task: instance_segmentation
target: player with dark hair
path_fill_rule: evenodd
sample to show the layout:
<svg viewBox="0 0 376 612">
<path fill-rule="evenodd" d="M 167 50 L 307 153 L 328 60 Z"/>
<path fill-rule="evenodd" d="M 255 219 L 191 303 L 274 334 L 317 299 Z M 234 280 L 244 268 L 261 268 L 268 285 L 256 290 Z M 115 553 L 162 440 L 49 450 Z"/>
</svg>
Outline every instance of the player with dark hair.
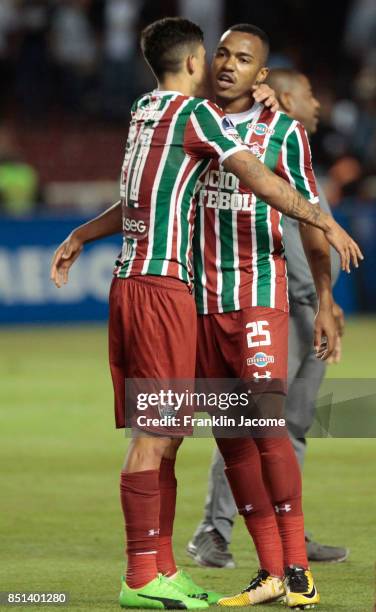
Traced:
<svg viewBox="0 0 376 612">
<path fill-rule="evenodd" d="M 166 18 L 147 27 L 142 34 L 142 45 L 146 58 L 158 80 L 158 89 L 141 97 L 134 102 L 121 179 L 121 200 L 98 218 L 76 229 L 56 251 L 50 275 L 58 286 L 67 280 L 68 270 L 79 254 L 84 243 L 124 230 L 123 251 L 116 264 L 110 295 L 110 363 L 115 395 L 116 422 L 118 427 L 125 426 L 125 379 L 193 379 L 195 371 L 196 318 L 191 286 L 190 248 L 195 210 L 194 196 L 198 178 L 204 174 L 212 159 L 216 159 L 262 199 L 282 212 L 323 229 L 342 256 L 343 265 L 348 269 L 351 261 L 356 265 L 361 254 L 357 245 L 336 223 L 258 161 L 241 141 L 235 129 L 216 105 L 195 96 L 205 80 L 205 55 L 200 28 L 183 19 Z M 121 497 L 126 529 L 128 564 L 120 596 L 121 605 L 127 607 L 203 608 L 218 599 L 218 594 L 205 592 L 183 573 L 177 571 L 171 546 L 176 494 L 174 467 L 179 441 L 170 434 L 135 430 L 121 475 Z M 180 59 L 179 68 L 175 62 L 175 56 Z M 170 42 L 164 47 L 163 37 Z"/>
<path fill-rule="evenodd" d="M 185 56 L 194 54 L 197 50 L 197 45 L 203 44 L 203 33 L 199 27 L 191 21 L 182 19 L 178 20 L 169 19 L 157 21 L 151 24 L 144 29 L 141 36 L 141 48 L 144 56 L 150 67 L 157 79 L 163 79 L 167 73 L 176 74 L 180 72 L 182 61 Z"/>
<path fill-rule="evenodd" d="M 269 38 L 265 31 L 253 24 L 245 23 L 241 23 L 231 26 L 228 30 L 228 32 L 235 32 L 246 33 L 251 35 L 259 39 L 262 45 L 263 52 L 261 55 L 260 60 L 261 64 L 265 66 L 268 60 L 269 53 L 270 49 L 270 43 Z"/>
<path fill-rule="evenodd" d="M 282 216 L 213 160 L 201 181 L 202 186 L 198 195 L 198 213 L 195 225 L 194 250 L 196 303 L 198 312 L 197 377 L 269 381 L 263 392 L 252 395 L 261 413 L 281 414 L 286 386 L 288 357 L 288 303 L 286 270 L 282 237 Z M 289 437 L 217 439 L 237 508 L 254 540 L 261 570 L 241 595 L 220 600 L 219 606 L 242 606 L 274 600 L 285 591 L 289 607 L 311 605 L 319 601 L 306 555 L 300 470 Z M 252 101 L 252 86 L 266 79 L 268 72 L 266 65 L 269 46 L 267 36 L 254 25 L 240 24 L 229 29 L 221 38 L 212 65 L 214 87 L 217 101 L 252 152 L 267 166 L 313 203 L 319 202 L 306 131 L 300 123 L 280 112 L 274 112 Z M 319 305 L 313 339 L 319 357 L 329 357 L 334 350 L 336 329 L 333 313 L 329 246 L 322 231 L 308 226 L 302 230 L 302 237 L 315 282 Z M 200 555 L 194 540 L 189 549 L 193 556 Z M 208 536 L 202 533 L 203 546 Z"/>
<path fill-rule="evenodd" d="M 296 221 L 285 217 L 283 225 L 283 238 L 287 267 L 289 298 L 289 310 L 288 393 L 286 398 L 285 415 L 289 432 L 299 464 L 302 470 L 307 446 L 305 439 L 314 419 L 317 394 L 325 372 L 325 361 L 317 358 L 313 343 L 317 302 L 317 294 L 299 233 L 305 234 L 305 246 L 310 238 L 311 228 L 300 227 Z M 200 565 L 212 567 L 234 567 L 234 561 L 228 547 L 237 510 L 225 473 L 222 455 L 216 450 L 211 467 L 204 516 L 187 548 L 187 552 Z M 320 104 L 313 94 L 311 84 L 305 75 L 293 69 L 273 69 L 268 73 L 267 82 L 275 91 L 282 109 L 292 118 L 300 121 L 310 136 L 317 130 Z M 319 562 L 341 562 L 347 558 L 349 551 L 344 547 L 322 545 L 316 542 L 306 532 L 306 547 L 308 560 Z M 335 350 L 329 360 L 335 362 L 339 361 L 344 322 L 343 313 L 339 306 L 333 301 L 333 312 L 337 325 Z M 333 250 L 330 254 L 332 285 L 337 281 L 340 269 L 338 254 Z M 331 211 L 324 194 L 318 183 L 320 206 L 329 213 Z"/>
</svg>

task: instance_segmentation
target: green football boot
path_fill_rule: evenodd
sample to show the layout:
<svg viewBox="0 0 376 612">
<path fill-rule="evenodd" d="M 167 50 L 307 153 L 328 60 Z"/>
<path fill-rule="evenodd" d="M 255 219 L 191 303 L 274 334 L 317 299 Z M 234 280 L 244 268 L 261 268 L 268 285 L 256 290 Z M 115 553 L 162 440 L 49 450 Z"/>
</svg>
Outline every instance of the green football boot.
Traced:
<svg viewBox="0 0 376 612">
<path fill-rule="evenodd" d="M 201 587 L 194 582 L 192 578 L 188 573 L 183 570 L 179 570 L 176 575 L 168 579 L 171 584 L 172 584 L 188 597 L 207 601 L 209 605 L 216 604 L 224 595 L 213 591 L 207 590 Z"/>
<path fill-rule="evenodd" d="M 208 608 L 207 601 L 186 596 L 183 592 L 174 585 L 172 581 L 159 574 L 155 579 L 138 589 L 131 589 L 126 583 L 124 577 L 122 577 L 122 584 L 119 599 L 120 606 L 126 608 L 153 609 L 168 609 L 166 610 L 185 609 L 187 610 Z"/>
</svg>

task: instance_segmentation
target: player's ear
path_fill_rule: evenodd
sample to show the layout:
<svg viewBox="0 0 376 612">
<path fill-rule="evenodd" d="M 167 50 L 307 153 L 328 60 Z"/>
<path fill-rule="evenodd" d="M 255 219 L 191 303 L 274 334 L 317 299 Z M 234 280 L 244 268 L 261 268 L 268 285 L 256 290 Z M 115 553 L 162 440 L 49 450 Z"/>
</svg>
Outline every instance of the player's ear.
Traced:
<svg viewBox="0 0 376 612">
<path fill-rule="evenodd" d="M 279 97 L 279 100 L 283 110 L 288 114 L 292 112 L 293 105 L 291 96 L 289 92 L 282 92 Z"/>
<path fill-rule="evenodd" d="M 256 84 L 258 85 L 264 82 L 266 79 L 269 73 L 269 68 L 267 67 L 262 67 L 259 71 L 256 78 Z"/>
<path fill-rule="evenodd" d="M 196 59 L 195 55 L 188 55 L 186 59 L 186 68 L 189 74 L 191 75 L 196 71 L 197 63 L 197 57 Z"/>
</svg>

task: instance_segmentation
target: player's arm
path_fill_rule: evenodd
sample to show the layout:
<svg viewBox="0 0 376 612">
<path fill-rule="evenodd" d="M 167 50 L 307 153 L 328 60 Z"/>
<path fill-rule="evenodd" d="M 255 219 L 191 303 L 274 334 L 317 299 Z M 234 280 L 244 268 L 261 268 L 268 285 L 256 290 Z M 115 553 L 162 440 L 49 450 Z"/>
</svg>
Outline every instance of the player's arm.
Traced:
<svg viewBox="0 0 376 612">
<path fill-rule="evenodd" d="M 329 242 L 340 253 L 342 268 L 350 272 L 350 261 L 358 267 L 358 259 L 364 259 L 358 246 L 351 238 L 334 220 L 331 216 L 323 212 L 318 205 L 311 204 L 285 181 L 274 174 L 252 154 L 241 140 L 239 135 L 231 122 L 215 104 L 205 100 L 194 109 L 187 124 L 184 137 L 184 150 L 193 157 L 204 158 L 217 158 L 227 171 L 236 175 L 242 183 L 255 193 L 259 198 L 286 215 L 319 228 L 323 230 Z"/>
<path fill-rule="evenodd" d="M 51 265 L 50 278 L 58 288 L 67 283 L 69 270 L 80 254 L 83 248 L 84 244 L 118 233 L 122 231 L 122 216 L 121 201 L 118 201 L 101 214 L 88 222 L 74 229 L 64 241 L 59 245 L 54 254 Z"/>
<path fill-rule="evenodd" d="M 332 356 L 336 346 L 337 330 L 337 326 L 334 314 L 334 302 L 332 292 L 330 254 L 329 243 L 320 229 L 304 224 L 300 224 L 300 234 L 303 246 L 311 271 L 313 279 L 315 284 L 319 307 L 315 318 L 314 331 L 314 345 L 318 358 L 327 359 Z"/>
<path fill-rule="evenodd" d="M 329 244 L 321 230 L 309 225 L 300 223 L 299 227 L 302 243 L 315 285 L 318 303 L 318 311 L 315 318 L 314 329 L 314 345 L 318 358 L 326 359 L 334 354 L 337 334 L 336 323 L 333 312 L 334 302 L 332 292 L 330 252 Z M 319 195 L 315 177 L 312 166 L 312 160 L 309 141 L 306 131 L 300 123 L 293 122 L 284 139 L 277 166 L 277 170 L 283 178 L 288 181 L 312 204 L 319 203 Z"/>
<path fill-rule="evenodd" d="M 336 322 L 337 330 L 336 340 L 335 344 L 335 348 L 332 354 L 328 360 L 328 363 L 332 364 L 336 364 L 341 361 L 342 353 L 342 337 L 344 333 L 345 321 L 344 313 L 341 307 L 334 301 L 333 308 L 333 314 Z"/>
<path fill-rule="evenodd" d="M 237 175 L 241 182 L 254 192 L 256 196 L 266 202 L 272 207 L 288 216 L 318 228 L 323 231 L 328 241 L 339 253 L 343 270 L 350 272 L 351 261 L 356 268 L 359 261 L 363 256 L 358 245 L 336 221 L 329 215 L 321 210 L 319 205 L 310 203 L 284 180 L 275 175 L 254 156 L 250 152 L 243 150 L 229 156 L 223 161 L 223 165 L 227 171 Z"/>
</svg>

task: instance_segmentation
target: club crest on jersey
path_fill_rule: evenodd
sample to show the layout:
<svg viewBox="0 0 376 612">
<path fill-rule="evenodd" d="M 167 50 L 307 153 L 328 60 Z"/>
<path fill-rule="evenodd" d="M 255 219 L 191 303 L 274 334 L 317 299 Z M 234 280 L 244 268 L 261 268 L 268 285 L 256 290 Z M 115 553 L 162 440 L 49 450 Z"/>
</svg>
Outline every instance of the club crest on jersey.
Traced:
<svg viewBox="0 0 376 612">
<path fill-rule="evenodd" d="M 267 134 L 273 135 L 275 132 L 275 130 L 271 128 L 265 123 L 250 123 L 247 125 L 247 129 L 253 130 L 254 134 L 258 136 L 263 136 Z"/>
<path fill-rule="evenodd" d="M 270 355 L 265 354 L 267 353 L 261 352 L 257 352 L 253 357 L 249 357 L 247 360 L 247 365 L 254 365 L 259 368 L 263 368 L 265 367 L 270 363 L 274 363 L 274 356 Z"/>
<path fill-rule="evenodd" d="M 258 158 L 260 159 L 264 154 L 265 150 L 264 148 L 260 146 L 260 144 L 256 142 L 253 142 L 249 144 L 250 152 Z"/>
</svg>

